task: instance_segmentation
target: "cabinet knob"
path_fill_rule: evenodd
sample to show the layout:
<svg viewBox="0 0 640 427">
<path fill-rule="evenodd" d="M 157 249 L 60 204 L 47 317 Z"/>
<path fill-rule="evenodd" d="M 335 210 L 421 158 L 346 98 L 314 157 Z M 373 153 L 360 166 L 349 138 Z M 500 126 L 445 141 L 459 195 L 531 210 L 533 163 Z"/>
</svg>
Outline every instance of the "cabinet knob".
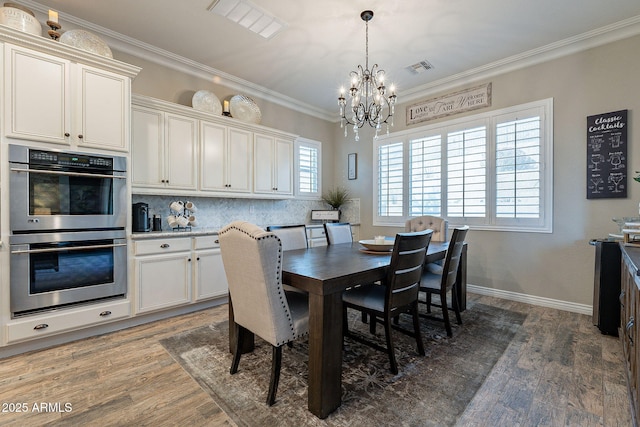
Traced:
<svg viewBox="0 0 640 427">
<path fill-rule="evenodd" d="M 79 139 L 83 139 L 83 135 L 81 134 L 79 134 L 78 137 Z"/>
<path fill-rule="evenodd" d="M 166 249 L 164 248 L 168 248 L 171 246 L 167 243 L 164 243 L 160 245 L 160 248 Z"/>
<path fill-rule="evenodd" d="M 71 134 L 67 132 L 65 133 L 64 134 L 65 137 L 69 137 L 70 135 Z"/>
<path fill-rule="evenodd" d="M 192 261 L 191 258 L 188 258 L 188 262 L 191 262 Z"/>
<path fill-rule="evenodd" d="M 108 310 L 106 310 L 104 311 L 99 314 L 99 316 L 104 317 L 108 316 L 112 314 L 112 312 Z"/>
<path fill-rule="evenodd" d="M 33 329 L 36 330 L 40 330 L 45 329 L 49 327 L 49 325 L 45 323 L 44 323 L 36 325 Z"/>
<path fill-rule="evenodd" d="M 200 257 L 197 257 L 196 260 L 199 261 L 200 261 Z"/>
</svg>

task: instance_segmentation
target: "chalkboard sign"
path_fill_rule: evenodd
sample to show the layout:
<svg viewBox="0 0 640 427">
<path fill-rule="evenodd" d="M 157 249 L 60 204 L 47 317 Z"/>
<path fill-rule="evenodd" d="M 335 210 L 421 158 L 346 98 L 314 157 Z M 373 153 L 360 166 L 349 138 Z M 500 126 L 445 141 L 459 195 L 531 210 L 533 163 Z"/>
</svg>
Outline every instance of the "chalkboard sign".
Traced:
<svg viewBox="0 0 640 427">
<path fill-rule="evenodd" d="M 610 198 L 627 198 L 627 110 L 621 110 L 587 117 L 587 199 Z"/>
</svg>

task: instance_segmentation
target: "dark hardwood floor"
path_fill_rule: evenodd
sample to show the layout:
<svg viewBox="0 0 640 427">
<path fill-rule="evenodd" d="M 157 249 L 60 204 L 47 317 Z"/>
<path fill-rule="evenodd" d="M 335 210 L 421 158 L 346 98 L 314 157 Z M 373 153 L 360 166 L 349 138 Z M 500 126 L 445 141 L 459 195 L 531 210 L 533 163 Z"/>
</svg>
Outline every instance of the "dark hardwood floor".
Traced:
<svg viewBox="0 0 640 427">
<path fill-rule="evenodd" d="M 0 361 L 0 425 L 30 426 L 49 425 L 137 425 L 231 426 L 235 425 L 214 402 L 165 351 L 158 341 L 182 331 L 226 319 L 227 305 L 219 307 L 5 359 Z M 603 335 L 592 325 L 591 317 L 489 297 L 469 294 L 468 307 L 481 303 L 529 313 L 518 338 L 509 346 L 458 422 L 459 426 L 629 426 L 631 422 L 621 345 L 617 338 Z"/>
</svg>

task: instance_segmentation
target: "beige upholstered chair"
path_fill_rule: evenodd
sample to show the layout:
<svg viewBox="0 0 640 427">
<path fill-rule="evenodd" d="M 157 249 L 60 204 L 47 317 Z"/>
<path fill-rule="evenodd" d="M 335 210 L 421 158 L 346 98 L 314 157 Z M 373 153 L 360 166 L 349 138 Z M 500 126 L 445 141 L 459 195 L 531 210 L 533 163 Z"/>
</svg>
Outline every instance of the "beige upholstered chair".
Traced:
<svg viewBox="0 0 640 427">
<path fill-rule="evenodd" d="M 435 273 L 425 268 L 420 285 L 420 292 L 426 292 L 426 299 L 424 302 L 427 306 L 427 313 L 431 313 L 431 305 L 441 308 L 443 317 L 436 319 L 444 321 L 447 334 L 451 338 L 452 332 L 448 311 L 451 310 L 455 312 L 457 323 L 462 324 L 460 309 L 460 303 L 457 298 L 457 293 L 455 287 L 464 241 L 469 228 L 468 226 L 454 228 L 450 242 L 447 251 L 443 267 L 441 273 Z M 434 293 L 440 296 L 440 304 L 433 304 L 431 300 Z M 451 308 L 447 303 L 447 293 L 451 291 Z M 420 314 L 424 317 L 433 318 L 432 316 Z"/>
<path fill-rule="evenodd" d="M 391 319 L 396 317 L 403 313 L 408 312 L 412 314 L 414 330 L 413 332 L 398 328 L 396 329 L 415 338 L 420 356 L 425 354 L 419 326 L 418 307 L 418 293 L 426 254 L 432 232 L 428 230 L 412 233 L 397 233 L 389 267 L 386 276 L 381 285 L 372 284 L 356 287 L 346 290 L 343 294 L 343 334 L 348 337 L 381 350 L 385 349 L 359 335 L 350 332 L 348 328 L 347 315 L 347 308 L 355 309 L 370 315 L 372 326 L 377 318 L 385 326 L 386 348 L 390 362 L 390 369 L 393 374 L 397 374 L 398 370 L 391 333 Z"/>
<path fill-rule="evenodd" d="M 328 245 L 334 244 L 347 243 L 351 243 L 353 240 L 352 232 L 350 223 L 325 223 L 324 227 Z"/>
<path fill-rule="evenodd" d="M 435 216 L 419 216 L 406 221 L 405 228 L 405 232 L 414 232 L 429 229 L 433 230 L 432 238 L 431 241 L 436 242 L 446 242 L 448 239 L 448 221 L 443 218 Z"/>
<path fill-rule="evenodd" d="M 279 237 L 282 243 L 283 251 L 308 248 L 308 244 L 306 232 L 306 227 L 303 225 L 286 225 L 282 226 L 268 226 L 266 231 L 271 231 Z"/>
<path fill-rule="evenodd" d="M 281 280 L 282 243 L 275 234 L 250 223 L 237 221 L 225 226 L 219 233 L 219 238 L 222 258 L 228 282 L 236 329 L 236 337 L 233 362 L 230 371 L 231 375 L 237 371 L 241 355 L 242 342 L 248 330 L 272 345 L 272 371 L 267 404 L 272 405 L 275 401 L 280 372 L 282 346 L 308 333 L 308 301 L 305 294 L 284 292 Z"/>
</svg>

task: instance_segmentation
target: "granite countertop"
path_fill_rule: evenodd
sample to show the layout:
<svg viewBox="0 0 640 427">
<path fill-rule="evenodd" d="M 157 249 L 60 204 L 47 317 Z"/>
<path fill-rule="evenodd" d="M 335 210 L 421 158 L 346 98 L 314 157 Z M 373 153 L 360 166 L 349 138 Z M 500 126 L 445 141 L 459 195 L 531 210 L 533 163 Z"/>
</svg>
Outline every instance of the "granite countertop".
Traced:
<svg viewBox="0 0 640 427">
<path fill-rule="evenodd" d="M 139 232 L 135 232 L 131 234 L 131 239 L 136 240 L 158 238 L 166 238 L 189 237 L 209 235 L 217 235 L 220 228 L 193 228 L 189 231 L 181 231 L 165 230 L 161 231 Z"/>
</svg>

